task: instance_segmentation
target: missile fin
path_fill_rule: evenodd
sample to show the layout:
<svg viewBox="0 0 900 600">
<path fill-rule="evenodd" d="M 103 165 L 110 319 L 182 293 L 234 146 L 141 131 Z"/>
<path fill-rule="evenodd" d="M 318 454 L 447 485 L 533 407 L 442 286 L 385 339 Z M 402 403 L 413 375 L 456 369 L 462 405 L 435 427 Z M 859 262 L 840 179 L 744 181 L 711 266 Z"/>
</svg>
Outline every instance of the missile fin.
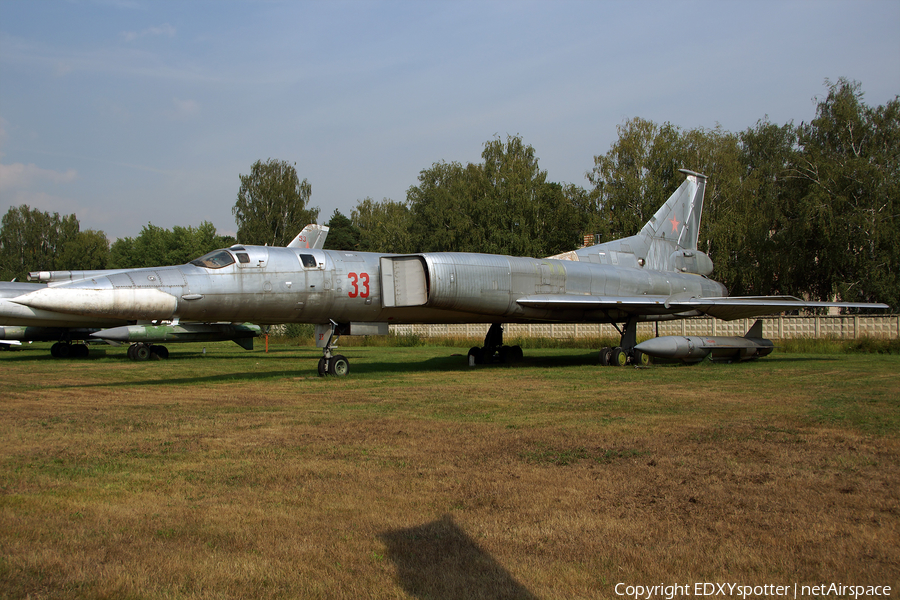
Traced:
<svg viewBox="0 0 900 600">
<path fill-rule="evenodd" d="M 744 336 L 746 338 L 763 338 L 763 329 L 762 320 L 757 319 L 753 325 Z"/>
</svg>

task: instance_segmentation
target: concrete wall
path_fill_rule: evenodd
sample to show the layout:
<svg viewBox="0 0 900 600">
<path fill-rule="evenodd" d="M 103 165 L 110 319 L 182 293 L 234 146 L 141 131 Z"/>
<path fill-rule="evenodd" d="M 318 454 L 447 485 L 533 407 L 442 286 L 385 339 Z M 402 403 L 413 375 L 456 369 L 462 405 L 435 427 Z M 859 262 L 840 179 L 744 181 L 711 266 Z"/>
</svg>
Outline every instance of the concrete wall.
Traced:
<svg viewBox="0 0 900 600">
<path fill-rule="evenodd" d="M 874 316 L 779 316 L 762 318 L 764 336 L 771 339 L 806 338 L 819 338 L 853 339 L 863 337 L 896 339 L 900 334 L 900 315 Z M 504 337 L 536 337 L 559 338 L 596 337 L 618 337 L 619 333 L 611 324 L 508 324 L 504 325 Z M 659 336 L 670 335 L 709 336 L 713 335 L 740 336 L 744 335 L 756 319 L 741 319 L 733 321 L 723 321 L 712 318 L 692 318 L 678 321 L 659 322 Z M 416 335 L 424 337 L 460 337 L 483 338 L 488 330 L 488 324 L 446 324 L 442 325 L 390 325 L 391 333 L 398 335 Z M 656 323 L 640 323 L 637 337 L 653 337 L 656 332 Z"/>
</svg>

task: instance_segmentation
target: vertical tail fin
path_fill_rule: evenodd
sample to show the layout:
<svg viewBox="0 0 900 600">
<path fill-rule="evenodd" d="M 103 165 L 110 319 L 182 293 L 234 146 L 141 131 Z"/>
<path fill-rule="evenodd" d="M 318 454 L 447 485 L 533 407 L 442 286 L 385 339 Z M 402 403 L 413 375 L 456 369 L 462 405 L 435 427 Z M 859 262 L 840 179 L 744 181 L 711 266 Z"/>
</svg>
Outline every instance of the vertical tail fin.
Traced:
<svg viewBox="0 0 900 600">
<path fill-rule="evenodd" d="M 552 257 L 565 260 L 574 260 L 621 266 L 707 275 L 713 271 L 713 265 L 708 256 L 697 249 L 706 181 L 705 175 L 682 169 L 687 178 L 645 225 L 637 235 L 580 249 Z"/>
<path fill-rule="evenodd" d="M 303 248 L 322 249 L 329 230 L 329 227 L 323 225 L 309 224 L 286 246 L 290 248 Z"/>
<path fill-rule="evenodd" d="M 674 243 L 675 248 L 686 250 L 697 250 L 697 245 L 705 190 L 706 176 L 681 168 L 681 172 L 686 174 L 687 178 L 666 202 L 644 226 L 641 231 L 641 235 L 657 240 L 664 240 L 669 243 Z"/>
</svg>

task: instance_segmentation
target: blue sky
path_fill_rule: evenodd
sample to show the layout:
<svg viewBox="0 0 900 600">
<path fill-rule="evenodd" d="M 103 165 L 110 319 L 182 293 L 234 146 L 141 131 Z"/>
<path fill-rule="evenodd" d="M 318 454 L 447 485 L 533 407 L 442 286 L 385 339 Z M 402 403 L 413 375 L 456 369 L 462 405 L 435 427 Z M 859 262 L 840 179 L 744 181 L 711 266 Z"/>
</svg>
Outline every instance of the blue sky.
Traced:
<svg viewBox="0 0 900 600">
<path fill-rule="evenodd" d="M 404 200 L 420 171 L 439 161 L 478 162 L 485 141 L 516 134 L 533 147 L 550 180 L 584 186 L 595 155 L 606 154 L 624 120 L 637 117 L 687 128 L 720 126 L 741 132 L 766 116 L 775 123 L 810 121 L 818 98 L 826 93 L 824 81 L 843 77 L 861 82 L 867 104 L 880 106 L 900 93 L 900 0 L 712 1 L 429 1 L 416 2 L 55 0 L 34 1 L 0 0 L 0 212 L 20 204 L 79 217 L 82 229 L 102 229 L 111 238 L 137 235 L 148 222 L 167 228 L 212 222 L 222 234 L 237 230 L 231 211 L 239 188 L 239 174 L 248 174 L 253 161 L 274 158 L 296 163 L 299 176 L 308 180 L 323 223 L 338 209 L 347 216 L 363 198 Z"/>
</svg>

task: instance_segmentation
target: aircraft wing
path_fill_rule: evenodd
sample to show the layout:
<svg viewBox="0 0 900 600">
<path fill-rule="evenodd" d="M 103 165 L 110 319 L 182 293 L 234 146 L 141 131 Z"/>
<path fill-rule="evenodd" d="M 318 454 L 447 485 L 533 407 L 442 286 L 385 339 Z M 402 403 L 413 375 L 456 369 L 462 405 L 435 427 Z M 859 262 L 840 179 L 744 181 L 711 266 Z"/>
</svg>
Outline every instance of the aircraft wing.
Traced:
<svg viewBox="0 0 900 600">
<path fill-rule="evenodd" d="M 615 310 L 638 315 L 643 314 L 679 314 L 694 311 L 698 314 L 705 314 L 723 320 L 732 320 L 757 316 L 770 315 L 801 309 L 838 308 L 890 309 L 888 305 L 880 303 L 855 303 L 806 301 L 790 296 L 773 296 L 717 297 L 705 298 L 653 295 L 646 295 L 630 297 L 608 297 L 570 294 L 554 295 L 548 294 L 528 296 L 516 300 L 518 304 L 534 308 L 568 310 L 574 309 L 589 310 Z"/>
<path fill-rule="evenodd" d="M 526 307 L 552 310 L 556 309 L 563 310 L 604 310 L 613 309 L 631 313 L 641 314 L 650 312 L 669 313 L 681 312 L 688 309 L 670 310 L 666 303 L 670 296 L 658 295 L 624 296 L 601 296 L 570 294 L 543 294 L 528 296 L 518 299 L 517 303 Z"/>
<path fill-rule="evenodd" d="M 751 317 L 777 314 L 794 310 L 828 308 L 890 309 L 888 305 L 881 303 L 863 303 L 807 301 L 791 296 L 763 296 L 761 297 L 734 297 L 681 299 L 671 302 L 672 305 L 689 307 L 716 318 L 724 320 L 732 320 Z"/>
</svg>

